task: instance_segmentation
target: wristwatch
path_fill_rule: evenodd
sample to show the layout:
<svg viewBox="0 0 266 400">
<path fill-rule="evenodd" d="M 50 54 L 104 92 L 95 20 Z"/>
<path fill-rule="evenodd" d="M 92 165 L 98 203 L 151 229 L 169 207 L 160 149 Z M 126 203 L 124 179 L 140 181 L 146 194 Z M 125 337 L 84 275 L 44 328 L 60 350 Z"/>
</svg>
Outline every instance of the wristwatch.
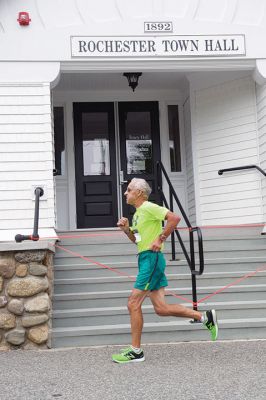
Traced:
<svg viewBox="0 0 266 400">
<path fill-rule="evenodd" d="M 162 242 L 166 241 L 167 237 L 163 234 L 160 234 L 159 237 L 160 241 Z"/>
</svg>

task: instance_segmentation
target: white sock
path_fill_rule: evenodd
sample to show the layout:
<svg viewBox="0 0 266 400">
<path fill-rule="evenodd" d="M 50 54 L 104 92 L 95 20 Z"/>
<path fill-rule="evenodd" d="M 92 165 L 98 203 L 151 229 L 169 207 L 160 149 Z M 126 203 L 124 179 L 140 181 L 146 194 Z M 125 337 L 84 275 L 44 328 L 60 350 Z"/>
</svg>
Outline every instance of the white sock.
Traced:
<svg viewBox="0 0 266 400">
<path fill-rule="evenodd" d="M 137 348 L 131 345 L 131 347 L 134 352 L 139 353 L 141 350 L 141 348 Z"/>
<path fill-rule="evenodd" d="M 200 319 L 201 324 L 202 323 L 206 322 L 206 315 L 207 314 L 203 313 Z"/>
</svg>

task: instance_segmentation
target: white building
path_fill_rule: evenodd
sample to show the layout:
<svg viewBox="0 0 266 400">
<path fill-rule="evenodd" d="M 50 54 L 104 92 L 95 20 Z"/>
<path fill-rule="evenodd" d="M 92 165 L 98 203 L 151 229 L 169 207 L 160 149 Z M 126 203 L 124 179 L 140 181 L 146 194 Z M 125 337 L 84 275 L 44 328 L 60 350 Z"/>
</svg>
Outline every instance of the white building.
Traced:
<svg viewBox="0 0 266 400">
<path fill-rule="evenodd" d="M 12 241 L 16 233 L 32 233 L 34 206 L 34 188 L 40 185 L 44 190 L 40 208 L 40 236 L 55 236 L 55 230 L 69 230 L 114 227 L 118 217 L 127 213 L 122 195 L 124 188 L 122 181 L 134 176 L 144 176 L 155 186 L 156 162 L 161 159 L 192 223 L 200 226 L 257 223 L 265 222 L 266 206 L 266 178 L 255 169 L 232 172 L 219 176 L 217 170 L 256 164 L 266 171 L 266 84 L 266 2 L 262 0 L 147 0 L 143 1 L 111 0 L 86 1 L 82 0 L 13 1 L 1 0 L 0 5 L 0 201 L 0 241 Z M 125 72 L 142 72 L 135 93 L 128 87 Z M 29 25 L 19 25 L 18 12 L 27 12 L 30 18 Z M 57 176 L 52 175 L 56 167 Z"/>
</svg>

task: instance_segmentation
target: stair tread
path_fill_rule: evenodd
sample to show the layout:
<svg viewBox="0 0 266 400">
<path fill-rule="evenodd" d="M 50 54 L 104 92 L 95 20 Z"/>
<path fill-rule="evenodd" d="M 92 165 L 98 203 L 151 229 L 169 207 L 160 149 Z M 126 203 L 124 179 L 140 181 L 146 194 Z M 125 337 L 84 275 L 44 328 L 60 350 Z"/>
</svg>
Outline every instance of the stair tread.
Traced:
<svg viewBox="0 0 266 400">
<path fill-rule="evenodd" d="M 61 310 L 53 309 L 53 317 L 62 316 L 74 315 L 74 316 L 98 313 L 101 315 L 109 315 L 116 312 L 122 311 L 128 314 L 128 310 L 126 304 L 125 306 L 115 307 L 103 307 L 85 308 Z M 242 301 L 237 301 L 215 302 L 209 302 L 207 305 L 209 309 L 215 308 L 220 309 L 225 307 L 238 309 L 242 307 L 246 307 L 251 306 L 249 307 L 255 306 L 259 308 L 263 308 L 266 307 L 266 300 L 244 300 Z M 143 312 L 151 310 L 153 313 L 154 311 L 152 305 L 142 305 Z M 203 303 L 198 306 L 206 308 L 206 303 Z M 188 305 L 188 303 L 183 302 L 182 305 Z"/>
<path fill-rule="evenodd" d="M 131 292 L 131 288 L 127 290 L 106 291 L 88 292 L 69 293 L 59 294 L 54 294 L 54 299 L 58 298 L 59 299 L 65 296 L 73 297 L 81 297 L 88 296 L 88 297 L 100 295 L 104 295 L 105 296 L 110 295 L 110 296 L 126 294 L 127 295 Z M 255 289 L 266 289 L 266 284 L 255 284 L 253 285 L 235 285 L 226 289 L 228 291 L 235 289 L 243 291 L 245 288 L 248 292 L 248 289 L 254 290 Z M 203 292 L 214 293 L 212 292 L 223 288 L 225 286 L 209 286 L 207 287 L 198 287 L 197 289 L 198 293 Z M 191 292 L 191 288 L 185 288 L 187 287 L 179 288 L 172 288 L 168 287 L 166 290 L 166 295 L 169 290 L 173 292 L 174 291 L 180 294 L 183 293 Z"/>
<path fill-rule="evenodd" d="M 130 324 L 115 324 L 111 325 L 85 326 L 72 327 L 58 328 L 53 328 L 53 333 L 70 333 L 79 331 L 88 332 L 96 331 L 101 330 L 101 331 L 112 330 L 117 330 L 130 329 Z M 164 328 L 173 327 L 185 328 L 194 329 L 205 328 L 200 324 L 191 324 L 189 319 L 184 319 L 180 320 L 175 318 L 173 321 L 159 322 L 154 322 L 144 323 L 144 328 L 151 328 L 166 327 Z M 266 317 L 264 318 L 251 318 L 227 319 L 219 320 L 219 327 L 230 325 L 240 325 L 247 324 L 251 326 L 253 324 L 266 326 Z"/>
<path fill-rule="evenodd" d="M 115 281 L 119 282 L 120 281 L 128 281 L 130 277 L 136 278 L 136 275 L 120 276 L 114 275 L 116 276 L 108 276 L 84 278 L 56 278 L 54 281 L 55 284 L 62 284 L 81 283 L 92 282 Z M 213 278 L 218 277 L 218 278 L 227 277 L 237 277 L 235 278 L 241 277 L 245 275 L 255 273 L 255 271 L 249 270 L 251 271 L 234 271 L 212 272 L 206 272 L 200 276 L 200 279 L 207 279 L 213 277 Z M 179 273 L 175 274 L 165 273 L 169 279 L 173 278 L 177 278 L 181 280 L 186 279 L 191 279 L 191 273 Z M 256 271 L 256 276 L 266 275 L 266 270 L 264 271 Z"/>
</svg>

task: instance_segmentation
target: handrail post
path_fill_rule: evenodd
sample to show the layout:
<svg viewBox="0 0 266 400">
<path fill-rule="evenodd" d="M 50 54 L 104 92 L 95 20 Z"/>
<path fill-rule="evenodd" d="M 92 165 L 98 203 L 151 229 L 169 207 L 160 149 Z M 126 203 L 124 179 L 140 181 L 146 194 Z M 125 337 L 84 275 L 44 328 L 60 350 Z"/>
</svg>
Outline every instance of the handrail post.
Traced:
<svg viewBox="0 0 266 400">
<path fill-rule="evenodd" d="M 32 240 L 38 240 L 39 238 L 38 232 L 39 216 L 39 202 L 40 198 L 44 193 L 43 189 L 39 187 L 38 186 L 35 190 L 35 206 L 34 221 L 34 225 L 33 229 Z"/>
<path fill-rule="evenodd" d="M 26 240 L 38 241 L 39 239 L 38 229 L 39 219 L 39 200 L 42 195 L 43 197 L 44 192 L 43 188 L 39 187 L 37 187 L 34 192 L 35 194 L 35 203 L 34 220 L 34 224 L 33 231 L 32 235 L 25 235 L 17 234 L 15 237 L 15 241 L 18 243 L 23 241 Z"/>
<path fill-rule="evenodd" d="M 197 293 L 196 282 L 195 267 L 195 260 L 194 243 L 194 239 L 193 230 L 189 230 L 190 249 L 191 269 L 192 288 L 192 289 L 193 309 L 196 311 L 198 310 L 197 303 Z"/>
<path fill-rule="evenodd" d="M 175 261 L 176 259 L 175 242 L 175 237 L 174 230 L 171 234 L 171 241 L 172 257 L 172 261 Z M 174 212 L 173 211 L 173 197 L 170 186 L 169 188 L 170 206 L 170 211 Z"/>
</svg>

